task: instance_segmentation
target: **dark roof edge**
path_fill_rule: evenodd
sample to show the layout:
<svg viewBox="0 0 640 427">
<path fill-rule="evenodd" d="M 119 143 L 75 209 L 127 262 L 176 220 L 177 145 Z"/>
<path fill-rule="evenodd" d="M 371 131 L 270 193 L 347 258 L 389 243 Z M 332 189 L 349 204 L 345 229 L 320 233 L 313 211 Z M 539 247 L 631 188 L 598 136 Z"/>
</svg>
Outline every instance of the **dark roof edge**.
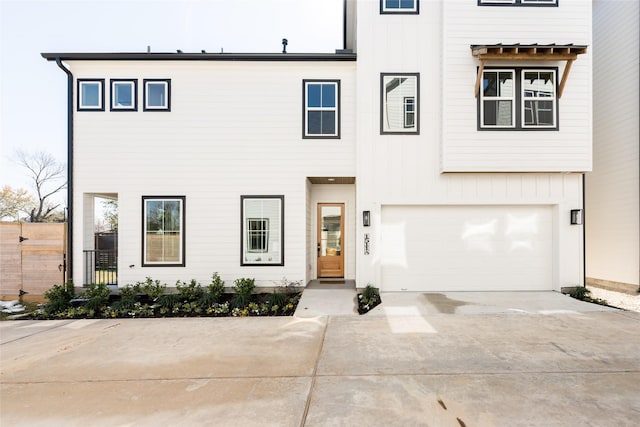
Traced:
<svg viewBox="0 0 640 427">
<path fill-rule="evenodd" d="M 344 53 L 238 53 L 41 53 L 42 57 L 50 61 L 55 61 L 58 57 L 62 60 L 83 60 L 90 61 L 94 60 L 125 61 L 244 61 L 287 61 L 291 62 L 300 61 L 356 61 L 357 57 L 356 53 L 346 52 Z"/>
</svg>

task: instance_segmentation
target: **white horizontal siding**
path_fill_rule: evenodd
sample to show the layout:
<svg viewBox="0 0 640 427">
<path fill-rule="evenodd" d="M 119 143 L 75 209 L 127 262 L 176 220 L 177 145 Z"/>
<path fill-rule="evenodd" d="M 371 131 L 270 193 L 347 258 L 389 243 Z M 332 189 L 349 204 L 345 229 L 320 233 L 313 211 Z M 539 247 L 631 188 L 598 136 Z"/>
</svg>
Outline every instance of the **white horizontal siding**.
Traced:
<svg viewBox="0 0 640 427">
<path fill-rule="evenodd" d="M 76 78 L 110 78 L 139 78 L 138 112 L 75 112 L 75 183 L 76 216 L 82 218 L 80 209 L 83 193 L 117 192 L 119 199 L 119 240 L 120 284 L 132 283 L 150 276 L 170 283 L 193 278 L 204 282 L 217 270 L 230 286 L 237 277 L 255 277 L 260 285 L 270 286 L 284 276 L 292 280 L 304 280 L 306 272 L 306 176 L 355 176 L 355 63 L 343 63 L 97 62 L 75 62 L 70 65 Z M 141 199 L 142 195 L 180 195 L 186 197 L 186 268 L 141 268 Z M 240 195 L 285 195 L 285 267 L 240 267 Z M 341 81 L 341 139 L 302 139 L 302 79 L 335 79 Z M 142 82 L 143 78 L 171 78 L 171 112 L 142 112 Z M 80 253 L 82 241 L 76 238 L 76 266 L 81 266 Z M 76 236 L 82 236 L 81 226 L 76 224 Z"/>
<path fill-rule="evenodd" d="M 443 99 L 442 170 L 446 172 L 541 172 L 586 171 L 591 170 L 591 53 L 580 55 L 573 65 L 562 98 L 558 99 L 559 131 L 478 131 L 477 126 L 477 100 L 473 94 L 479 62 L 471 55 L 470 44 L 517 43 L 561 44 L 568 43 L 591 45 L 591 2 L 579 0 L 565 0 L 557 7 L 480 7 L 474 2 L 459 0 L 443 1 L 442 72 L 444 76 L 442 90 Z M 558 67 L 557 79 L 560 81 L 566 62 L 488 61 L 485 67 Z"/>
</svg>

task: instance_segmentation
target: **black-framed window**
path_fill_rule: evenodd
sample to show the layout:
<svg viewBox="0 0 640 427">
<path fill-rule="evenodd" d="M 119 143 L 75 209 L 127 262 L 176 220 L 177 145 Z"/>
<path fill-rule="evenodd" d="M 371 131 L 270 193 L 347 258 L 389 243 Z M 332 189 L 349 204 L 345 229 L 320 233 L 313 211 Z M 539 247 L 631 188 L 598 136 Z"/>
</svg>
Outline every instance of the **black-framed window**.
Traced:
<svg viewBox="0 0 640 427">
<path fill-rule="evenodd" d="M 241 195 L 241 266 L 284 266 L 284 195 L 278 195 L 262 196 L 258 195 Z"/>
<path fill-rule="evenodd" d="M 558 6 L 559 0 L 478 0 L 478 5 L 483 6 Z"/>
<path fill-rule="evenodd" d="M 557 73 L 557 68 L 484 68 L 482 75 L 482 85 L 478 99 L 478 129 L 483 130 L 558 130 Z"/>
<path fill-rule="evenodd" d="M 381 77 L 380 130 L 381 134 L 419 134 L 419 73 L 381 73 Z"/>
<path fill-rule="evenodd" d="M 143 111 L 171 111 L 171 79 L 144 79 L 143 82 L 144 89 L 143 90 L 144 95 L 143 98 Z"/>
<path fill-rule="evenodd" d="M 137 79 L 111 79 L 110 84 L 110 111 L 137 111 Z"/>
<path fill-rule="evenodd" d="M 419 0 L 380 0 L 380 14 L 419 14 Z"/>
<path fill-rule="evenodd" d="M 77 111 L 105 111 L 104 100 L 104 95 L 105 91 L 104 87 L 105 81 L 104 79 L 77 79 Z"/>
<path fill-rule="evenodd" d="M 303 131 L 303 138 L 329 138 L 340 139 L 340 80 L 303 80 L 303 96 L 304 100 L 303 117 L 304 128 Z"/>
<path fill-rule="evenodd" d="M 185 266 L 185 196 L 142 196 L 143 224 L 143 237 L 142 266 Z"/>
</svg>

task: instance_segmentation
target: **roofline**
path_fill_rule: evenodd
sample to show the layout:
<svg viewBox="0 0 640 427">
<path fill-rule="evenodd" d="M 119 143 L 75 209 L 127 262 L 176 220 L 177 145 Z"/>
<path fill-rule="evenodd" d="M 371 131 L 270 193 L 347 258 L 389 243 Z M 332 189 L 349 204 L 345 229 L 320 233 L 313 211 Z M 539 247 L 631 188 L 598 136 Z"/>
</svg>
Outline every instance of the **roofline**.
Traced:
<svg viewBox="0 0 640 427">
<path fill-rule="evenodd" d="M 356 61 L 357 55 L 349 51 L 339 51 L 335 53 L 154 53 L 41 53 L 42 57 L 50 61 L 54 61 L 58 59 L 66 61 L 74 60 L 89 61 L 98 61 L 102 60 L 115 61 L 275 61 L 294 62 L 317 61 L 337 62 L 344 61 Z"/>
</svg>

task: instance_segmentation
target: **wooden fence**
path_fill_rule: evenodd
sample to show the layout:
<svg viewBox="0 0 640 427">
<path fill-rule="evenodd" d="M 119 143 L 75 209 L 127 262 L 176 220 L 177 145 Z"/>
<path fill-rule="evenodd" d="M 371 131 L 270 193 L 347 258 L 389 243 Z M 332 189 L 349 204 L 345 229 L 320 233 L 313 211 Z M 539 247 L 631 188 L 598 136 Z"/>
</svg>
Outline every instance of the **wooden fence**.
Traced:
<svg viewBox="0 0 640 427">
<path fill-rule="evenodd" d="M 22 291 L 31 296 L 41 295 L 55 284 L 61 284 L 64 280 L 64 256 L 66 245 L 66 224 L 60 223 L 16 223 L 0 222 L 0 298 L 5 299 L 15 298 Z"/>
</svg>

